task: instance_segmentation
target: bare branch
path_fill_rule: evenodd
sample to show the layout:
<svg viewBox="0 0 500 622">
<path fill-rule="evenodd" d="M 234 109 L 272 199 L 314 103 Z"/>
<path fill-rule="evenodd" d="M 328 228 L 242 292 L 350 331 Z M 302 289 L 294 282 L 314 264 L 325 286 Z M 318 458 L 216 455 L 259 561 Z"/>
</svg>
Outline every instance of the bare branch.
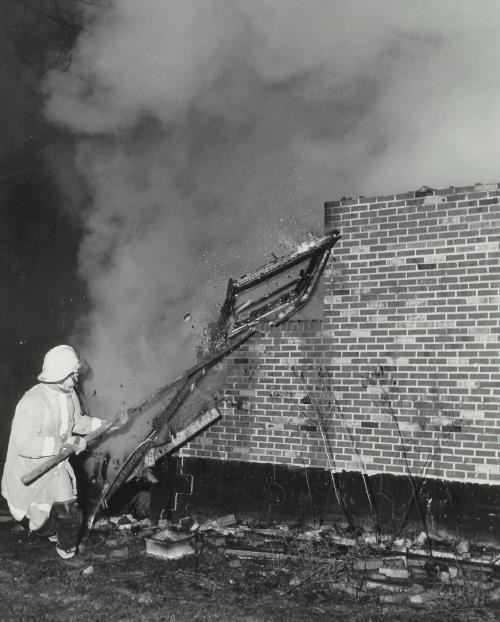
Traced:
<svg viewBox="0 0 500 622">
<path fill-rule="evenodd" d="M 42 72 L 52 68 L 57 67 L 66 72 L 71 64 L 73 47 L 79 34 L 85 30 L 84 17 L 85 7 L 106 7 L 104 0 L 40 0 L 36 3 L 32 0 L 5 0 L 0 5 L 0 43 L 3 42 L 18 59 L 36 72 Z"/>
</svg>

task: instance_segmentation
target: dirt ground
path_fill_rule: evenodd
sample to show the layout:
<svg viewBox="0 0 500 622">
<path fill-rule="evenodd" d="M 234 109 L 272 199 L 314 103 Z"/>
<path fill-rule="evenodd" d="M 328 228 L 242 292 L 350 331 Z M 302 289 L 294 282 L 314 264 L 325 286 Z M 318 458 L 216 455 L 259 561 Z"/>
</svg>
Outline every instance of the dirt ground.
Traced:
<svg viewBox="0 0 500 622">
<path fill-rule="evenodd" d="M 426 606 L 381 604 L 376 594 L 355 598 L 334 590 L 326 584 L 316 582 L 294 585 L 293 578 L 298 569 L 288 560 L 241 559 L 227 555 L 223 547 L 205 546 L 195 554 L 176 560 L 157 559 L 146 554 L 144 538 L 140 533 L 136 535 L 92 533 L 81 556 L 82 567 L 68 566 L 57 558 L 53 544 L 45 540 L 35 539 L 12 522 L 0 523 L 0 594 L 0 620 L 102 621 L 106 620 L 259 622 L 274 621 L 389 621 L 421 622 L 429 620 L 439 622 L 486 620 L 500 620 L 500 609 L 493 603 L 476 608 L 446 600 Z"/>
</svg>

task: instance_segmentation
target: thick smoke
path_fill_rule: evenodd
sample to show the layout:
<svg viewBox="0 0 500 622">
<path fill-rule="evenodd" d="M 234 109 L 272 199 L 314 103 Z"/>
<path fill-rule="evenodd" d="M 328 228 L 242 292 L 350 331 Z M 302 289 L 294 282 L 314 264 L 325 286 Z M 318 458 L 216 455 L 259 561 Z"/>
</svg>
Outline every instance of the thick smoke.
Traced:
<svg viewBox="0 0 500 622">
<path fill-rule="evenodd" d="M 498 179 L 499 144 L 494 133 L 500 119 L 496 74 L 500 53 L 495 18 L 500 12 L 496 2 L 445 1 L 355 0 L 349 2 L 281 0 L 210 0 L 183 2 L 170 0 L 112 0 L 101 7 L 89 9 L 68 70 L 49 73 L 45 85 L 47 117 L 75 136 L 74 165 L 86 188 L 85 206 L 74 189 L 74 169 L 66 154 L 58 160 L 62 186 L 70 190 L 66 199 L 79 209 L 87 231 L 80 249 L 80 270 L 88 283 L 93 309 L 82 329 L 82 350 L 94 369 L 95 409 L 114 408 L 121 402 L 129 403 L 185 368 L 193 359 L 195 336 L 209 311 L 222 299 L 227 278 L 250 270 L 309 231 L 321 231 L 323 201 L 347 196 L 365 195 Z M 187 312 L 194 320 L 182 321 Z"/>
</svg>

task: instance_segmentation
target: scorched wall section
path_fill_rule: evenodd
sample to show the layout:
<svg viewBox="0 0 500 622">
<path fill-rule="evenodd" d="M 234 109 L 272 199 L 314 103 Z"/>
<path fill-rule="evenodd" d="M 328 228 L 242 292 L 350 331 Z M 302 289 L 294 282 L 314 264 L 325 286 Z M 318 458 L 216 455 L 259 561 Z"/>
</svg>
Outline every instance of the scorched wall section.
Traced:
<svg viewBox="0 0 500 622">
<path fill-rule="evenodd" d="M 323 278 L 324 316 L 318 321 L 291 322 L 251 340 L 226 361 L 227 377 L 221 421 L 183 449 L 182 456 L 251 462 L 263 462 L 294 466 L 332 467 L 337 470 L 413 475 L 451 480 L 496 483 L 500 482 L 500 447 L 498 419 L 500 400 L 500 356 L 497 348 L 500 332 L 500 230 L 499 185 L 480 185 L 434 191 L 428 188 L 404 194 L 328 202 L 325 206 L 326 230 L 339 229 L 342 236 Z M 326 446 L 320 422 L 323 417 L 330 450 Z"/>
<path fill-rule="evenodd" d="M 321 450 L 319 436 L 306 431 L 310 429 L 301 413 L 306 408 L 302 403 L 305 393 L 302 383 L 297 376 L 297 370 L 319 357 L 323 349 L 320 320 L 289 321 L 288 323 L 254 337 L 224 362 L 227 382 L 221 389 L 223 394 L 222 419 L 203 434 L 190 443 L 188 448 L 183 450 L 183 456 L 304 466 L 328 466 Z"/>
</svg>

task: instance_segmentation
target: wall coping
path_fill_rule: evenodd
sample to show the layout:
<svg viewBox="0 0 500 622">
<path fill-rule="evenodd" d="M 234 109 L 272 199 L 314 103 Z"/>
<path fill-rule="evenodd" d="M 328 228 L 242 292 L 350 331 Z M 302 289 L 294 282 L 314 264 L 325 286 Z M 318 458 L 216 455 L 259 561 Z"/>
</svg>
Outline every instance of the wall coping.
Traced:
<svg viewBox="0 0 500 622">
<path fill-rule="evenodd" d="M 357 197 L 343 197 L 339 200 L 327 201 L 324 204 L 325 208 L 330 207 L 336 207 L 344 205 L 357 205 L 375 202 L 385 202 L 418 199 L 425 199 L 425 196 L 448 197 L 450 201 L 469 198 L 479 198 L 479 196 L 487 196 L 493 192 L 497 192 L 500 188 L 500 183 L 495 182 L 491 183 L 478 183 L 471 185 L 457 187 L 453 186 L 439 189 L 435 189 L 427 186 L 423 186 L 416 190 L 402 193 L 383 195 L 376 195 L 368 197 L 361 196 Z"/>
</svg>

